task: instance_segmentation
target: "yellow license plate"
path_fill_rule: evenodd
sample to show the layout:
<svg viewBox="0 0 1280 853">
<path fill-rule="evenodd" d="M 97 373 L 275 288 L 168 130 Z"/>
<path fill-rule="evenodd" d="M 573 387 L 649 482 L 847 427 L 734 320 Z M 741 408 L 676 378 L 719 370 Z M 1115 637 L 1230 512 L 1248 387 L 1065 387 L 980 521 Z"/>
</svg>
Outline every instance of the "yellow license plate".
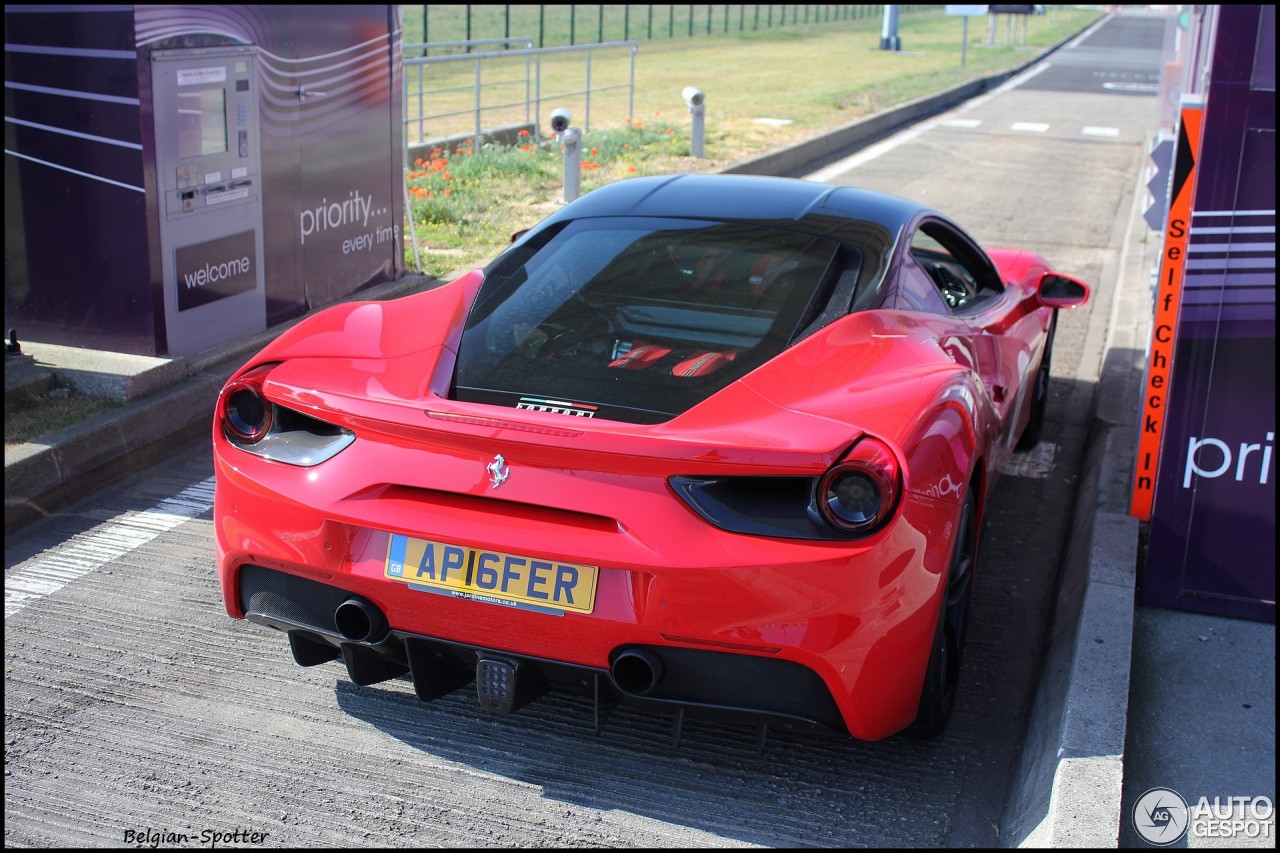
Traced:
<svg viewBox="0 0 1280 853">
<path fill-rule="evenodd" d="M 384 574 L 387 579 L 405 583 L 415 590 L 471 599 L 494 604 L 553 613 L 570 612 L 589 613 L 593 610 L 598 571 L 596 567 L 533 558 L 424 540 L 391 534 Z"/>
</svg>

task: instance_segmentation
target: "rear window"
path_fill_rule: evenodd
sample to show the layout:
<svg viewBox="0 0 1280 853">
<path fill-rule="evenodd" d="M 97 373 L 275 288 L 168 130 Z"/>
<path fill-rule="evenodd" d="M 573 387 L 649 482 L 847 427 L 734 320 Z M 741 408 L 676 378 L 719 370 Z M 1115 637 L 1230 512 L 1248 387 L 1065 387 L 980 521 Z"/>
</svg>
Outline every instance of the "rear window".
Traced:
<svg viewBox="0 0 1280 853">
<path fill-rule="evenodd" d="M 514 247 L 491 267 L 466 323 L 459 354 L 454 393 L 458 399 L 636 422 L 659 422 L 684 411 L 786 348 L 803 324 L 823 312 L 832 281 L 856 278 L 859 252 L 829 239 L 748 224 L 664 219 L 622 218 L 582 220 Z"/>
</svg>

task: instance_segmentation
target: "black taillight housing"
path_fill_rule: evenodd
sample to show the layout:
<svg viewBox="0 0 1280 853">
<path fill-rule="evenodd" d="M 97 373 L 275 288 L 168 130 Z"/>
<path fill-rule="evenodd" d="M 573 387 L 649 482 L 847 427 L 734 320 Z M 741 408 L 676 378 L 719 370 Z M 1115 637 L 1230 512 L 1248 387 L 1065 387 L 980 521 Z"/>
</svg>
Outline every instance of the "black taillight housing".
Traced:
<svg viewBox="0 0 1280 853">
<path fill-rule="evenodd" d="M 669 477 L 669 482 L 675 493 L 703 518 L 723 530 L 753 535 L 816 540 L 852 540 L 874 534 L 889 523 L 897 509 L 903 489 L 903 475 L 896 456 L 885 442 L 864 436 L 834 465 L 820 476 L 777 476 Z"/>
</svg>

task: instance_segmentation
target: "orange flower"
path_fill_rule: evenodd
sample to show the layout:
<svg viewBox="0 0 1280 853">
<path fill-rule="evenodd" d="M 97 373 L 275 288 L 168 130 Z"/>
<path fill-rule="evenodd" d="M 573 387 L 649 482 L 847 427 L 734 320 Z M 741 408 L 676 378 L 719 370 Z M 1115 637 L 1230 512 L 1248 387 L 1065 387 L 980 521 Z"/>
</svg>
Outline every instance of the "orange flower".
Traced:
<svg viewBox="0 0 1280 853">
<path fill-rule="evenodd" d="M 665 133 L 669 135 L 674 134 L 674 130 L 670 128 L 669 128 L 667 129 L 666 129 Z"/>
<path fill-rule="evenodd" d="M 466 150 L 467 155 L 471 155 L 474 153 L 474 149 L 470 147 L 469 146 Z"/>
<path fill-rule="evenodd" d="M 442 178 L 446 181 L 451 180 L 451 173 L 447 171 L 443 171 Z"/>
<path fill-rule="evenodd" d="M 529 135 L 529 129 L 521 129 L 518 133 L 518 137 L 525 137 Z"/>
<path fill-rule="evenodd" d="M 629 150 L 631 147 L 629 143 L 624 143 L 622 147 L 624 151 L 625 150 Z"/>
<path fill-rule="evenodd" d="M 449 196 L 448 195 L 453 195 L 453 191 L 452 188 L 445 188 L 443 191 L 443 195 Z"/>
<path fill-rule="evenodd" d="M 598 156 L 599 154 L 598 149 L 597 147 L 593 147 L 590 151 L 591 156 Z"/>
<path fill-rule="evenodd" d="M 415 161 L 415 165 L 416 165 L 420 166 L 424 164 L 424 160 L 421 158 L 417 158 Z"/>
<path fill-rule="evenodd" d="M 638 169 L 634 166 L 632 166 L 627 170 L 631 173 L 635 173 Z"/>
</svg>

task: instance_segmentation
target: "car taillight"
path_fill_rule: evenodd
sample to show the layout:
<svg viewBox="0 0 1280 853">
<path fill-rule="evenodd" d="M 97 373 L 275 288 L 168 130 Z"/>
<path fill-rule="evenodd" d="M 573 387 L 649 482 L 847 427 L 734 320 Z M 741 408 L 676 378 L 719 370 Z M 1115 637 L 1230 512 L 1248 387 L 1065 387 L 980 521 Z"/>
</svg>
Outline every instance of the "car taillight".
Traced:
<svg viewBox="0 0 1280 853">
<path fill-rule="evenodd" d="M 872 438 L 862 438 L 846 457 L 826 472 L 818 481 L 815 498 L 818 509 L 824 520 L 837 529 L 856 534 L 871 533 L 883 526 L 893 515 L 901 492 L 902 482 L 900 467 L 894 454 L 884 443 Z"/>
<path fill-rule="evenodd" d="M 331 422 L 269 400 L 263 392 L 266 377 L 279 363 L 260 365 L 230 382 L 224 389 L 217 404 L 216 419 L 226 440 L 239 450 L 273 461 L 303 467 L 315 466 L 332 458 L 355 441 L 354 432 Z"/>
<path fill-rule="evenodd" d="M 221 415 L 224 428 L 230 438 L 242 444 L 255 444 L 263 439 L 270 431 L 273 413 L 272 406 L 262 394 L 262 382 L 273 365 L 267 365 L 250 371 L 230 384 L 224 391 L 221 398 Z"/>
<path fill-rule="evenodd" d="M 885 442 L 864 436 L 835 464 L 820 476 L 789 475 L 735 476 L 672 476 L 667 479 L 675 494 L 704 519 L 722 530 L 753 535 L 816 540 L 854 540 L 878 533 L 890 522 L 902 499 L 904 477 L 897 457 Z"/>
</svg>

